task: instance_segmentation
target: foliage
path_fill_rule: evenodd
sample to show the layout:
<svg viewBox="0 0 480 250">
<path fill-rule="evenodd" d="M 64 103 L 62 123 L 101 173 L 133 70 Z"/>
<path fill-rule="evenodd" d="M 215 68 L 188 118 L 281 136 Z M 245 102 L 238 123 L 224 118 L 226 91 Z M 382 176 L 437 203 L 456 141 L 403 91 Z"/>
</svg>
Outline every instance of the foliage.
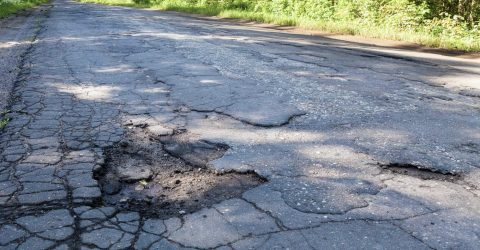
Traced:
<svg viewBox="0 0 480 250">
<path fill-rule="evenodd" d="M 150 0 L 134 0 L 132 1 L 136 4 L 143 5 L 148 5 L 150 4 Z"/>
<path fill-rule="evenodd" d="M 149 7 L 166 10 L 171 10 L 246 19 L 283 25 L 294 25 L 314 29 L 321 29 L 326 31 L 410 41 L 430 46 L 475 51 L 480 51 L 480 34 L 479 30 L 480 6 L 477 0 L 150 0 Z M 121 1 L 126 4 L 132 1 L 148 1 L 146 0 L 80 0 L 92 2 L 104 2 Z"/>
<path fill-rule="evenodd" d="M 480 11 L 477 0 L 152 0 L 153 3 L 160 5 L 167 3 L 173 3 L 199 7 L 204 6 L 208 6 L 223 9 L 239 9 L 272 14 L 277 15 L 286 15 L 299 18 L 306 18 L 314 20 L 339 19 L 359 20 L 370 22 L 378 22 L 387 21 L 396 25 L 406 22 L 409 25 L 421 23 L 425 19 L 439 18 L 444 16 L 447 12 L 450 16 L 455 16 L 471 24 L 478 22 L 480 15 Z"/>
<path fill-rule="evenodd" d="M 2 131 L 7 125 L 9 121 L 9 119 L 7 118 L 4 118 L 0 119 L 0 131 Z"/>
<path fill-rule="evenodd" d="M 11 14 L 15 13 L 20 10 L 27 9 L 42 3 L 48 2 L 48 0 L 0 0 L 0 18 L 2 18 L 6 17 Z"/>
</svg>

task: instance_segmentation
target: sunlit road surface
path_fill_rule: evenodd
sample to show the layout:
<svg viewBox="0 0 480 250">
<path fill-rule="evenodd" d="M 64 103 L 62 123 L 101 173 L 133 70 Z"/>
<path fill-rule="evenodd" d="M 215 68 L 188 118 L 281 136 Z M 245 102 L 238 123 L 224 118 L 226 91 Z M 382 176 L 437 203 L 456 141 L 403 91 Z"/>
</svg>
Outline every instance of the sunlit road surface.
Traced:
<svg viewBox="0 0 480 250">
<path fill-rule="evenodd" d="M 86 4 L 57 0 L 45 11 L 32 13 L 34 41 L 18 61 L 19 73 L 15 80 L 9 122 L 0 137 L 0 249 L 95 249 L 99 248 L 172 249 L 194 248 L 247 249 L 480 249 L 480 115 L 480 65 L 478 61 L 347 42 L 164 12 Z M 104 201 L 106 185 L 100 185 L 96 178 L 108 163 L 107 150 L 117 145 L 131 129 L 137 129 L 154 138 L 180 134 L 189 143 L 199 142 L 229 147 L 223 155 L 199 167 L 222 173 L 230 172 L 255 173 L 266 181 L 234 197 L 190 213 L 182 210 L 169 218 L 160 218 Z M 192 159 L 203 158 L 196 150 L 180 157 L 190 165 Z M 17 45 L 4 39 L 0 47 L 1 54 Z M 147 176 L 136 190 L 143 192 L 152 176 Z M 127 194 L 120 202 L 131 202 Z"/>
</svg>

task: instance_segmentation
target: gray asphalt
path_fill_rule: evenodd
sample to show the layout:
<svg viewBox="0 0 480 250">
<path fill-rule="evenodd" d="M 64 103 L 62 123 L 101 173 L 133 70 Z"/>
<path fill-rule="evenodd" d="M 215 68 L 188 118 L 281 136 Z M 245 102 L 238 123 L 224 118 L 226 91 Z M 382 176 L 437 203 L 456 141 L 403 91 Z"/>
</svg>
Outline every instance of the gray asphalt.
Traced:
<svg viewBox="0 0 480 250">
<path fill-rule="evenodd" d="M 36 34 L 39 27 L 36 22 L 37 18 L 28 18 L 30 11 L 25 11 L 16 15 L 0 20 L 0 57 L 3 60 L 0 60 L 0 114 L 7 112 L 7 108 L 9 104 L 10 96 L 14 84 L 20 71 L 19 65 L 23 64 L 23 56 L 28 48 L 30 48 Z M 43 10 L 41 8 L 34 11 L 39 12 Z"/>
<path fill-rule="evenodd" d="M 21 49 L 21 60 L 2 57 L 1 69 L 18 65 L 18 75 L 2 73 L 2 83 L 13 87 L 8 124 L 0 136 L 0 249 L 148 249 L 214 248 L 221 249 L 480 249 L 480 65 L 478 61 L 348 42 L 163 12 L 85 4 L 62 0 L 55 0 L 47 10 L 34 12 L 26 22 L 37 22 L 27 28 L 36 41 Z M 137 124 L 158 135 L 186 132 L 195 140 L 226 144 L 230 147 L 223 157 L 209 162 L 207 167 L 219 171 L 254 172 L 265 178 L 267 182 L 244 193 L 241 197 L 230 199 L 193 213 L 160 220 L 135 212 L 105 205 L 99 185 L 92 174 L 105 164 L 105 149 L 119 142 L 130 127 Z M 0 55 L 8 54 L 22 36 L 17 36 L 14 30 L 7 30 L 11 35 L 0 38 Z"/>
</svg>

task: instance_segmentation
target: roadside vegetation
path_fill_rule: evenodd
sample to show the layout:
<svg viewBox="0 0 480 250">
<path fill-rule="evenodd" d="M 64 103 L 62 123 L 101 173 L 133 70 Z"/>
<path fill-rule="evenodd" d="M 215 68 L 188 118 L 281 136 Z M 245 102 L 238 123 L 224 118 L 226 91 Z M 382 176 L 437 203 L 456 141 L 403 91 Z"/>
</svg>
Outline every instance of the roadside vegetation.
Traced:
<svg viewBox="0 0 480 250">
<path fill-rule="evenodd" d="M 48 2 L 48 0 L 0 0 L 0 18 L 3 18 L 9 16 L 9 15 L 17 12 L 20 10 L 22 10 L 30 8 L 40 4 Z"/>
<path fill-rule="evenodd" d="M 9 119 L 7 118 L 4 118 L 0 119 L 0 131 L 2 131 L 7 125 L 9 121 Z"/>
<path fill-rule="evenodd" d="M 342 34 L 360 35 L 366 37 L 390 39 L 418 43 L 426 46 L 469 51 L 480 51 L 480 7 L 479 0 L 79 0 L 86 2 L 177 11 L 232 18 L 238 18 L 260 22 L 294 26 Z"/>
<path fill-rule="evenodd" d="M 0 114 L 0 132 L 3 131 L 4 128 L 8 125 L 9 119 L 10 118 L 5 117 L 6 114 L 10 112 L 11 111 L 6 110 L 5 111 L 1 111 Z"/>
</svg>

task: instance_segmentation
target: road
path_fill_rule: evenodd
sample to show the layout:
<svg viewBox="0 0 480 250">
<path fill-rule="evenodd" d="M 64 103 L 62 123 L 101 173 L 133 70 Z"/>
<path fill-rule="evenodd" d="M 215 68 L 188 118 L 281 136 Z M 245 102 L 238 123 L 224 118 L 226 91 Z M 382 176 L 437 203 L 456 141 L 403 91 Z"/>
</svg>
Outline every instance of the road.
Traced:
<svg viewBox="0 0 480 250">
<path fill-rule="evenodd" d="M 96 249 L 100 248 L 179 249 L 480 249 L 480 61 L 343 41 L 173 13 L 86 4 L 63 0 L 56 0 L 26 19 L 34 41 L 22 49 L 21 60 L 5 59 L 1 67 L 17 67 L 18 76 L 2 75 L 3 81 L 13 85 L 10 120 L 0 136 L 0 249 Z M 0 55 L 20 44 L 8 39 L 19 39 L 12 28 L 1 40 Z"/>
</svg>

